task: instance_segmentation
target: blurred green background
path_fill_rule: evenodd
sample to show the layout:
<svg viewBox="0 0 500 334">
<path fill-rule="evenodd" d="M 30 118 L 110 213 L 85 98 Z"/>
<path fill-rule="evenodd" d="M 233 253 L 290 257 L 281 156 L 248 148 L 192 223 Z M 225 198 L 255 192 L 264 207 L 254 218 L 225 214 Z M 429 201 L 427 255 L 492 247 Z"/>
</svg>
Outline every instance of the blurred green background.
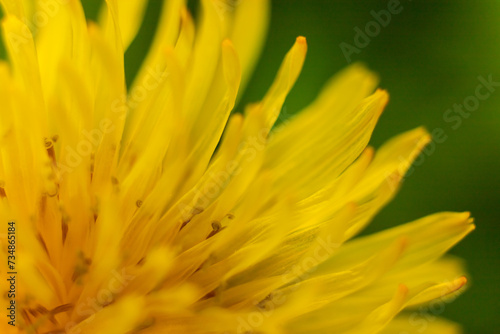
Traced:
<svg viewBox="0 0 500 334">
<path fill-rule="evenodd" d="M 443 114 L 455 104 L 463 104 L 464 99 L 475 94 L 479 76 L 487 77 L 492 74 L 493 81 L 500 82 L 500 0 L 478 1 L 455 0 L 417 1 L 401 1 L 401 13 L 392 16 L 390 23 L 371 39 L 368 45 L 352 56 L 352 61 L 362 61 L 380 75 L 382 88 L 387 89 L 391 95 L 391 100 L 375 130 L 372 143 L 376 148 L 391 136 L 423 124 L 430 132 L 436 128 L 442 128 L 447 137 L 446 141 L 435 145 L 434 153 L 420 157 L 422 162 L 407 178 L 400 192 L 393 202 L 379 214 L 365 233 L 370 233 L 440 211 L 471 211 L 478 228 L 451 251 L 466 260 L 471 278 L 470 289 L 453 303 L 447 304 L 443 316 L 463 324 L 467 333 L 500 333 L 500 327 L 500 190 L 500 87 L 486 99 L 455 129 L 443 119 Z M 298 34 L 307 37 L 309 47 L 308 56 L 301 76 L 286 102 L 287 112 L 296 112 L 312 100 L 330 75 L 347 65 L 347 61 L 340 47 L 343 42 L 355 46 L 355 26 L 363 30 L 366 24 L 374 19 L 369 12 L 387 9 L 389 1 L 278 0 L 273 2 L 270 32 L 263 56 L 247 92 L 246 101 L 256 100 L 264 93 L 286 51 Z"/>
<path fill-rule="evenodd" d="M 422 156 L 419 164 L 407 178 L 400 193 L 392 203 L 381 212 L 365 233 L 370 233 L 416 219 L 422 216 L 439 211 L 471 211 L 476 220 L 477 229 L 451 252 L 467 260 L 472 279 L 469 290 L 452 304 L 446 304 L 444 316 L 463 324 L 467 333 L 491 334 L 500 332 L 500 238 L 499 229 L 500 173 L 500 86 L 454 129 L 443 117 L 446 111 L 474 94 L 480 76 L 500 83 L 500 0 L 471 1 L 463 0 L 447 1 L 402 0 L 398 8 L 401 12 L 392 15 L 390 22 L 371 38 L 369 43 L 350 57 L 352 61 L 362 61 L 381 76 L 381 87 L 390 91 L 391 99 L 374 133 L 372 144 L 377 147 L 394 135 L 421 125 L 430 130 L 441 128 L 447 137 L 444 142 L 435 144 L 434 152 Z M 366 24 L 374 20 L 371 11 L 378 12 L 387 8 L 390 1 L 306 0 L 274 0 L 268 38 L 260 61 L 240 105 L 260 99 L 271 83 L 283 57 L 299 34 L 307 37 L 309 48 L 308 56 L 301 75 L 285 104 L 287 113 L 295 113 L 312 101 L 328 78 L 349 63 L 339 45 L 345 43 L 355 46 L 355 28 L 365 29 Z M 130 82 L 151 39 L 161 1 L 155 0 L 150 2 L 140 35 L 126 54 L 127 76 Z M 96 17 L 98 0 L 83 1 L 89 17 Z"/>
</svg>

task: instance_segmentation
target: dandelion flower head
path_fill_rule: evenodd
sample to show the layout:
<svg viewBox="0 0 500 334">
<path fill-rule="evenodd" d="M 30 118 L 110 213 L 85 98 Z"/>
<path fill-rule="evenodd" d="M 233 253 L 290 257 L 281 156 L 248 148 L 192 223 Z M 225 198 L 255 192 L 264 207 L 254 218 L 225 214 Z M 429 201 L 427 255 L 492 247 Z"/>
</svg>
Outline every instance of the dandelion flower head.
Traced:
<svg viewBox="0 0 500 334">
<path fill-rule="evenodd" d="M 157 32 L 141 68 L 127 91 L 123 56 L 141 26 L 147 0 L 105 0 L 97 22 L 87 21 L 80 0 L 0 0 L 4 13 L 1 28 L 8 58 L 0 62 L 0 222 L 15 222 L 16 317 L 14 326 L 2 319 L 0 333 L 86 333 L 90 334 L 161 333 L 339 333 L 416 333 L 419 328 L 411 320 L 412 310 L 431 301 L 450 302 L 466 283 L 462 261 L 443 254 L 474 228 L 469 213 L 438 213 L 389 230 L 362 237 L 356 237 L 380 209 L 392 199 L 413 159 L 431 139 L 423 127 L 404 133 L 376 150 L 368 146 L 372 131 L 388 100 L 387 92 L 377 88 L 377 77 L 361 65 L 352 65 L 331 79 L 315 101 L 297 115 L 275 126 L 286 97 L 299 76 L 307 51 L 306 38 L 297 37 L 262 100 L 245 107 L 242 113 L 233 110 L 253 70 L 266 34 L 269 0 L 202 0 L 195 20 L 182 0 L 163 0 Z M 424 333 L 458 333 L 460 327 L 445 320 L 428 320 Z M 2 291 L 9 291 L 8 267 L 0 266 Z M 5 259 L 9 256 L 7 233 L 1 232 L 1 251 Z M 11 305 L 5 293 L 2 305 Z"/>
</svg>

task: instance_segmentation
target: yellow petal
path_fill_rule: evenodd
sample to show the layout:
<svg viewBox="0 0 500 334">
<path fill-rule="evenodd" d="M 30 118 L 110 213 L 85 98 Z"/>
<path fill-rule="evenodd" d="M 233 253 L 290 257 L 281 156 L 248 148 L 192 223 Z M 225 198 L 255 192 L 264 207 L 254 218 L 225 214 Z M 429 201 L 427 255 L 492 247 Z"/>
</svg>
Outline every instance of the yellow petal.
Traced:
<svg viewBox="0 0 500 334">
<path fill-rule="evenodd" d="M 242 82 L 240 92 L 243 92 L 255 67 L 257 61 L 264 44 L 269 20 L 270 4 L 270 0 L 255 0 L 253 1 L 240 1 L 235 9 L 234 20 L 231 30 L 230 38 L 233 42 L 237 53 L 240 59 L 242 70 Z"/>
<path fill-rule="evenodd" d="M 444 319 L 438 318 L 431 314 L 420 313 L 411 313 L 399 315 L 394 319 L 391 322 L 380 334 L 399 334 L 403 333 L 414 334 L 461 334 L 462 332 L 460 326 Z"/>
<path fill-rule="evenodd" d="M 338 253 L 326 262 L 320 267 L 319 271 L 338 271 L 356 262 L 361 262 L 372 254 L 383 248 L 387 243 L 396 240 L 401 237 L 408 237 L 408 248 L 405 254 L 396 266 L 399 268 L 406 269 L 432 261 L 438 258 L 451 247 L 474 229 L 474 227 L 468 213 L 439 213 L 381 232 L 368 236 L 356 239 L 345 244 Z"/>
<path fill-rule="evenodd" d="M 25 20 L 26 15 L 24 7 L 24 2 L 22 1 L 0 0 L 2 7 L 6 14 L 15 15 L 18 19 L 22 21 L 24 18 Z"/>
<path fill-rule="evenodd" d="M 128 297 L 116 302 L 109 306 L 102 309 L 98 312 L 93 313 L 86 319 L 75 326 L 71 327 L 72 331 L 84 333 L 107 334 L 119 334 L 132 331 L 139 325 L 142 319 L 141 315 L 141 311 L 143 308 L 144 301 L 142 297 Z M 92 310 L 89 305 L 89 310 Z"/>
<path fill-rule="evenodd" d="M 127 129 L 125 136 L 136 131 L 136 128 L 143 122 L 143 118 L 147 116 L 147 109 L 143 106 L 147 106 L 155 95 L 148 92 L 151 82 L 163 82 L 167 74 L 165 70 L 164 53 L 166 49 L 170 49 L 174 47 L 178 36 L 181 19 L 181 12 L 184 6 L 185 0 L 174 0 L 170 1 L 164 0 L 156 33 L 149 51 L 140 69 L 131 86 L 129 99 L 133 103 L 126 103 L 126 109 L 129 109 L 130 114 L 127 118 Z M 134 97 L 134 92 L 138 93 L 139 97 Z M 130 139 L 125 137 L 125 143 Z"/>
<path fill-rule="evenodd" d="M 285 57 L 283 61 L 276 77 L 272 85 L 269 89 L 261 103 L 261 107 L 266 118 L 265 126 L 270 129 L 277 119 L 281 111 L 282 106 L 289 92 L 295 83 L 302 69 L 307 51 L 307 43 L 304 37 L 301 36 L 297 38 L 295 43 Z"/>
<path fill-rule="evenodd" d="M 124 95 L 125 87 L 125 82 L 123 65 L 123 56 L 118 53 L 121 46 L 121 41 L 114 40 L 112 44 L 108 43 L 102 32 L 100 32 L 97 26 L 91 25 L 89 30 L 91 43 L 94 52 L 93 69 L 98 75 L 95 82 L 95 106 L 94 129 L 101 130 L 102 138 L 96 150 L 92 181 L 94 189 L 98 192 L 110 183 L 118 161 L 119 148 L 125 120 L 125 115 L 122 110 L 115 108 L 116 102 L 120 100 Z M 113 39 L 118 37 L 120 31 L 112 30 L 116 28 L 116 24 L 110 24 L 109 33 L 109 39 Z M 109 7 L 111 13 L 114 13 L 112 1 Z M 114 20 L 117 18 L 112 14 Z"/>
<path fill-rule="evenodd" d="M 123 0 L 117 1 L 118 9 L 118 14 L 121 33 L 122 41 L 125 51 L 134 39 L 140 28 L 148 4 L 148 0 Z M 106 25 L 107 15 L 107 10 L 106 6 L 102 6 L 100 16 L 100 25 L 104 27 Z"/>
<path fill-rule="evenodd" d="M 325 178 L 333 180 L 353 162 L 364 150 L 369 140 L 374 127 L 380 115 L 388 100 L 388 94 L 384 91 L 378 91 L 371 96 L 365 99 L 358 105 L 344 114 L 341 119 L 330 120 L 332 127 L 325 127 L 315 133 L 313 127 L 305 133 L 301 133 L 299 137 L 294 139 L 289 149 L 283 148 L 285 152 L 278 152 L 282 144 L 271 144 L 266 153 L 267 157 L 265 167 L 270 169 L 280 170 L 280 176 L 275 185 L 278 191 L 285 189 L 289 184 L 293 184 L 295 188 L 300 189 L 301 197 L 304 198 L 314 193 L 323 187 Z"/>
<path fill-rule="evenodd" d="M 189 122 L 194 123 L 200 112 L 200 109 L 208 95 L 217 67 L 221 51 L 220 44 L 223 39 L 222 29 L 219 17 L 211 0 L 202 0 L 202 15 L 195 41 L 193 52 L 191 56 L 190 64 L 188 65 L 189 71 L 187 72 L 185 102 L 185 113 Z"/>
</svg>

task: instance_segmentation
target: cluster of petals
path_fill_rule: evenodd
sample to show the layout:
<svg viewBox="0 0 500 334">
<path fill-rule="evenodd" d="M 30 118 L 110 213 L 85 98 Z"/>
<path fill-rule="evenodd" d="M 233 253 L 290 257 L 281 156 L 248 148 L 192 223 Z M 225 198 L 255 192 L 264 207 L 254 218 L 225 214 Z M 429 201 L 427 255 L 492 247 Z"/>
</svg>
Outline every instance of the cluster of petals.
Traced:
<svg viewBox="0 0 500 334">
<path fill-rule="evenodd" d="M 0 0 L 4 13 L 1 27 L 8 57 L 0 62 L 0 222 L 16 223 L 16 327 L 2 320 L 0 332 L 33 334 L 218 333 L 356 334 L 361 333 L 458 333 L 459 326 L 434 317 L 422 327 L 413 310 L 429 302 L 450 303 L 466 283 L 462 261 L 443 254 L 475 228 L 468 213 L 442 212 L 371 235 L 356 237 L 396 193 L 408 168 L 431 138 L 422 127 L 402 134 L 375 150 L 368 145 L 373 130 L 388 100 L 388 93 L 377 88 L 377 77 L 361 65 L 352 65 L 331 79 L 315 101 L 294 117 L 277 122 L 286 97 L 300 74 L 307 50 L 305 37 L 297 37 L 263 99 L 245 107 L 242 113 L 233 110 L 255 66 L 266 34 L 269 9 L 268 0 L 236 1 L 202 0 L 196 21 L 182 0 L 164 0 L 157 31 L 144 63 L 127 91 L 123 56 L 141 26 L 147 0 L 105 0 L 97 23 L 87 21 L 80 0 Z M 0 234 L 2 256 L 8 257 L 8 234 Z M 9 291 L 9 281 L 1 280 L 2 291 Z M 2 278 L 9 271 L 1 265 Z"/>
</svg>

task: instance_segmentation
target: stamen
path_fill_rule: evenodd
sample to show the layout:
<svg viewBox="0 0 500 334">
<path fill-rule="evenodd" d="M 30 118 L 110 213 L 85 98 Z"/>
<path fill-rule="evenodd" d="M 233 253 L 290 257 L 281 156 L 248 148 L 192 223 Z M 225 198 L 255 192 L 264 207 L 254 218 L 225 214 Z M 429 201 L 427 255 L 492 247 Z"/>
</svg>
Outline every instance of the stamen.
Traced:
<svg viewBox="0 0 500 334">
<path fill-rule="evenodd" d="M 65 210 L 61 207 L 61 219 L 62 237 L 62 243 L 64 244 L 66 239 L 69 227 L 68 223 L 70 220 L 70 218 L 67 214 Z"/>
<path fill-rule="evenodd" d="M 87 273 L 92 262 L 90 258 L 85 257 L 84 253 L 81 250 L 78 254 L 78 258 L 77 262 L 75 266 L 74 272 L 72 276 L 72 281 L 81 284 L 81 277 Z"/>
<path fill-rule="evenodd" d="M 36 309 L 37 312 L 43 315 L 48 313 L 49 312 L 44 306 L 40 305 L 38 305 Z"/>
<path fill-rule="evenodd" d="M 265 310 L 267 305 L 267 303 L 271 301 L 273 297 L 272 293 L 271 293 L 268 295 L 262 300 L 258 303 L 255 305 L 260 309 Z"/>
<path fill-rule="evenodd" d="M 61 313 L 67 312 L 73 309 L 74 307 L 74 305 L 69 303 L 68 304 L 64 304 L 56 307 L 49 312 L 53 315 L 55 315 Z"/>
<path fill-rule="evenodd" d="M 67 236 L 68 230 L 69 229 L 68 224 L 63 221 L 62 221 L 61 225 L 62 231 L 62 242 L 64 245 Z"/>
<path fill-rule="evenodd" d="M 27 332 L 32 333 L 39 333 L 37 328 L 41 325 L 39 315 L 47 319 L 54 325 L 60 325 L 55 318 L 55 315 L 62 312 L 66 312 L 73 309 L 73 305 L 69 304 L 65 304 L 52 309 L 54 310 L 48 311 L 43 305 L 38 305 L 34 308 L 26 309 L 22 309 L 21 313 L 27 325 Z M 43 334 L 64 334 L 65 332 L 60 329 L 55 329 L 48 332 L 44 332 Z M 33 319 L 30 317 L 30 313 Z"/>
<path fill-rule="evenodd" d="M 204 209 L 200 207 L 197 207 L 193 208 L 191 213 L 192 213 L 193 216 L 197 215 L 203 212 L 204 210 Z"/>
<path fill-rule="evenodd" d="M 4 187 L 5 189 L 5 185 L 3 181 L 0 181 L 0 198 L 4 198 L 6 197 L 6 193 Z"/>
<path fill-rule="evenodd" d="M 216 221 L 214 221 L 214 223 L 213 221 L 211 225 L 212 227 L 214 232 L 218 232 L 221 228 L 221 226 L 220 222 Z"/>
<path fill-rule="evenodd" d="M 52 138 L 44 138 L 44 145 L 47 150 L 48 150 L 53 147 L 54 141 L 53 143 Z"/>
<path fill-rule="evenodd" d="M 41 234 L 39 232 L 37 236 L 37 237 L 43 248 L 47 254 L 48 256 L 49 254 L 48 249 L 44 240 Z"/>
<path fill-rule="evenodd" d="M 45 214 L 47 201 L 47 197 L 48 196 L 44 195 L 41 197 L 40 210 L 40 216 L 42 216 L 42 218 Z"/>
<path fill-rule="evenodd" d="M 155 324 L 156 320 L 155 318 L 151 318 L 146 320 L 133 330 L 132 333 L 134 333 L 139 332 L 143 330 L 151 327 Z"/>
<path fill-rule="evenodd" d="M 54 173 L 50 173 L 52 174 L 48 175 L 48 180 L 55 183 L 57 185 L 52 193 L 47 192 L 46 195 L 50 197 L 55 197 L 59 195 L 59 185 L 55 180 L 56 178 Z"/>
<path fill-rule="evenodd" d="M 44 145 L 51 162 L 52 166 L 56 168 L 57 164 L 54 146 L 55 142 L 58 140 L 58 136 L 56 135 L 51 138 L 44 138 Z M 53 178 L 55 177 L 53 176 L 52 176 Z"/>
<path fill-rule="evenodd" d="M 189 223 L 191 219 L 190 219 L 186 221 L 184 221 L 181 225 L 181 226 L 179 230 L 181 230 Z"/>
<path fill-rule="evenodd" d="M 119 192 L 120 190 L 119 180 L 115 177 L 111 177 L 111 182 L 113 187 L 113 191 L 115 192 Z"/>
<path fill-rule="evenodd" d="M 28 326 L 31 326 L 32 324 L 32 322 L 28 314 L 25 309 L 22 309 L 21 312 L 21 314 L 25 322 Z"/>
<path fill-rule="evenodd" d="M 191 210 L 191 217 L 182 223 L 180 228 L 179 231 L 183 229 L 193 218 L 195 216 L 203 212 L 204 210 L 204 209 L 200 207 L 196 207 Z"/>
<path fill-rule="evenodd" d="M 222 227 L 220 223 L 221 222 L 215 221 L 211 223 L 212 227 L 212 230 L 208 236 L 207 235 L 207 239 L 213 236 L 219 232 L 222 228 Z"/>
<path fill-rule="evenodd" d="M 204 300 L 212 298 L 216 296 L 216 290 L 218 289 L 215 289 L 213 290 L 205 295 L 205 296 L 200 299 L 203 300 Z"/>
<path fill-rule="evenodd" d="M 56 321 L 55 317 L 57 314 L 67 312 L 73 309 L 75 305 L 71 304 L 64 304 L 59 306 L 58 306 L 48 312 L 48 319 L 54 324 L 58 324 L 57 319 Z M 56 333 L 58 332 L 53 332 Z"/>
<path fill-rule="evenodd" d="M 27 310 L 32 316 L 36 317 L 38 312 L 34 309 L 29 309 Z"/>
</svg>

